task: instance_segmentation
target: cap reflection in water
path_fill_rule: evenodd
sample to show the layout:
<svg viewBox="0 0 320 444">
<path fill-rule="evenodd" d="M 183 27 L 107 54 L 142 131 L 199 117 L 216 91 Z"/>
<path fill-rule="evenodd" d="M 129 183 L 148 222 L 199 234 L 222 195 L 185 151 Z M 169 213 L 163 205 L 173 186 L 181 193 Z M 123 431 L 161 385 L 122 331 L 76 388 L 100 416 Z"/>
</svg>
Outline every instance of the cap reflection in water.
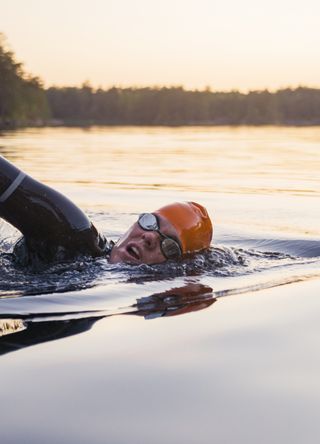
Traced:
<svg viewBox="0 0 320 444">
<path fill-rule="evenodd" d="M 200 283 L 189 283 L 184 286 L 153 294 L 149 296 L 137 299 L 135 304 L 124 308 L 121 313 L 117 312 L 113 314 L 104 315 L 101 311 L 86 313 L 76 312 L 69 315 L 66 321 L 66 314 L 61 314 L 61 319 L 56 315 L 48 313 L 46 316 L 33 315 L 22 319 L 16 318 L 10 320 L 9 315 L 4 319 L 0 319 L 0 355 L 15 351 L 33 345 L 63 338 L 85 332 L 93 326 L 95 322 L 101 319 L 113 316 L 121 315 L 140 316 L 146 319 L 151 319 L 170 316 L 175 316 L 205 309 L 212 305 L 216 300 L 213 295 L 212 288 Z"/>
</svg>

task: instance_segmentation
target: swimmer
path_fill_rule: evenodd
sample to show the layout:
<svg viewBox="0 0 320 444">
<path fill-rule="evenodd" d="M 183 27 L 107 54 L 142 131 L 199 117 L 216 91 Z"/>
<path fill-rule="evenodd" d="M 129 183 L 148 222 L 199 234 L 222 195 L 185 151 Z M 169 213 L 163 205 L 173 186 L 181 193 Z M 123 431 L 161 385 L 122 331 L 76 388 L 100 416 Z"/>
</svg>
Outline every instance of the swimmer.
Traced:
<svg viewBox="0 0 320 444">
<path fill-rule="evenodd" d="M 23 236 L 16 244 L 13 251 L 15 260 L 19 265 L 37 267 L 56 262 L 71 260 L 82 255 L 94 257 L 106 256 L 110 263 L 157 264 L 172 259 L 176 260 L 186 255 L 207 249 L 210 245 L 213 230 L 209 215 L 203 206 L 194 202 L 174 202 L 151 213 L 144 213 L 116 243 L 107 240 L 95 227 L 82 210 L 60 193 L 34 179 L 20 170 L 0 155 L 0 216 L 19 230 Z"/>
</svg>

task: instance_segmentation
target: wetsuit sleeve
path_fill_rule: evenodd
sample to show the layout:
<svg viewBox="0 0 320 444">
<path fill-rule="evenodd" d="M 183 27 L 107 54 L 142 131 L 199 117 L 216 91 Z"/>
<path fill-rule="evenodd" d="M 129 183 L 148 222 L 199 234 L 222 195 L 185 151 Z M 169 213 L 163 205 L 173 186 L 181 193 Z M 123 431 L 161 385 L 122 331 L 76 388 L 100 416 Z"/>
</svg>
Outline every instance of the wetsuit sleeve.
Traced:
<svg viewBox="0 0 320 444">
<path fill-rule="evenodd" d="M 0 155 L 0 216 L 19 230 L 24 236 L 29 246 L 36 250 L 40 250 L 46 261 L 54 260 L 55 255 L 63 250 L 66 258 L 70 258 L 80 254 L 88 254 L 96 257 L 104 253 L 105 241 L 85 214 L 76 205 L 63 195 L 55 190 L 37 181 L 20 170 Z"/>
</svg>

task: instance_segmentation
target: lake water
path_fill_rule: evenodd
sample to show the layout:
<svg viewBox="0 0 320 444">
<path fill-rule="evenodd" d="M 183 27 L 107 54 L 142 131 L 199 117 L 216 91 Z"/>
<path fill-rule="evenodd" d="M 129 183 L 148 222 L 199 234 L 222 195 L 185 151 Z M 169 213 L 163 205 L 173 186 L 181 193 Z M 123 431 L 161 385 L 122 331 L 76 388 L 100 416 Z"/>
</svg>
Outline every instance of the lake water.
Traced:
<svg viewBox="0 0 320 444">
<path fill-rule="evenodd" d="M 0 153 L 32 176 L 63 192 L 82 208 L 107 237 L 116 240 L 140 214 L 176 200 L 195 200 L 206 206 L 214 222 L 214 237 L 211 250 L 181 262 L 154 266 L 110 265 L 105 259 L 79 260 L 72 264 L 58 264 L 39 274 L 15 269 L 8 254 L 20 234 L 4 222 L 0 222 L 0 308 L 1 398 L 4 408 L 0 420 L 3 442 L 62 443 L 223 443 L 317 443 L 320 438 L 318 415 L 320 404 L 320 355 L 318 351 L 320 299 L 320 128 L 248 127 L 184 127 L 180 128 L 94 127 L 89 129 L 61 128 L 30 129 L 1 133 Z"/>
</svg>

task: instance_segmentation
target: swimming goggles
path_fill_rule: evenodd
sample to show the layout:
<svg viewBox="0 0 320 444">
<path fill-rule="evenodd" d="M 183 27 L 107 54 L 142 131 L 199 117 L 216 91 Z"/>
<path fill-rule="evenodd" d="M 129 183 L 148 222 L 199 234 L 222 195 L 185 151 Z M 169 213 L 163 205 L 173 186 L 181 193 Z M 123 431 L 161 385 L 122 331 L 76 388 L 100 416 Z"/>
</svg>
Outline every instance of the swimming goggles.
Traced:
<svg viewBox="0 0 320 444">
<path fill-rule="evenodd" d="M 178 241 L 164 234 L 160 230 L 159 223 L 157 218 L 154 214 L 150 213 L 142 213 L 138 219 L 138 223 L 141 228 L 146 231 L 155 231 L 159 234 L 160 238 L 160 244 L 161 250 L 163 254 L 167 259 L 171 259 L 183 256 L 182 255 L 182 251 Z"/>
</svg>

